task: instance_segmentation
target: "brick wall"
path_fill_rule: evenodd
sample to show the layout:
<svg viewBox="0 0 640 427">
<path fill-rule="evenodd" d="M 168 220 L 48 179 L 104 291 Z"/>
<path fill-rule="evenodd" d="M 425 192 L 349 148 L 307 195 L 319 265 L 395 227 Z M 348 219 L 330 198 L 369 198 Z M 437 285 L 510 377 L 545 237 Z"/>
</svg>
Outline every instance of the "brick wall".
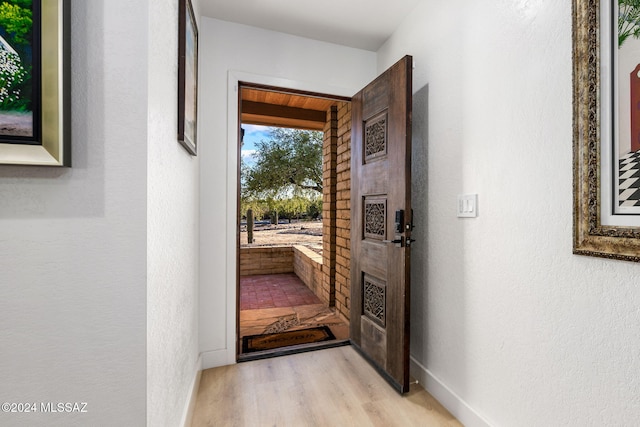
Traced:
<svg viewBox="0 0 640 427">
<path fill-rule="evenodd" d="M 298 245 L 293 247 L 294 261 L 294 272 L 305 284 L 312 291 L 318 296 L 322 294 L 323 277 L 323 273 L 322 269 L 323 265 L 322 260 L 323 262 L 322 256 L 307 247 Z"/>
<path fill-rule="evenodd" d="M 350 167 L 351 153 L 350 149 L 351 119 L 351 104 L 347 102 L 340 102 L 328 112 L 327 121 L 324 131 L 323 160 L 323 282 L 320 297 L 325 303 L 335 307 L 338 313 L 348 320 L 350 307 Z"/>
<path fill-rule="evenodd" d="M 266 247 L 245 247 L 241 248 L 240 276 L 246 276 L 268 274 L 276 274 L 293 272 L 302 280 L 309 289 L 319 296 L 322 290 L 323 281 L 322 260 L 322 256 L 307 247 L 298 245 L 294 246 Z"/>
<path fill-rule="evenodd" d="M 345 102 L 339 104 L 337 114 L 338 123 L 336 149 L 336 236 L 335 251 L 336 255 L 335 262 L 335 306 L 337 310 L 344 318 L 349 319 L 350 305 L 350 190 L 351 132 L 351 103 Z"/>
<path fill-rule="evenodd" d="M 276 274 L 293 272 L 294 259 L 293 248 L 290 246 L 280 246 L 278 247 L 242 247 L 240 250 L 240 276 L 246 276 L 264 274 Z"/>
<path fill-rule="evenodd" d="M 321 293 L 318 295 L 320 299 L 331 307 L 335 306 L 336 236 L 336 197 L 337 175 L 336 171 L 337 153 L 337 141 L 338 121 L 337 117 L 338 111 L 337 107 L 331 107 L 327 114 L 327 122 L 324 129 L 323 156 L 323 280 Z"/>
</svg>

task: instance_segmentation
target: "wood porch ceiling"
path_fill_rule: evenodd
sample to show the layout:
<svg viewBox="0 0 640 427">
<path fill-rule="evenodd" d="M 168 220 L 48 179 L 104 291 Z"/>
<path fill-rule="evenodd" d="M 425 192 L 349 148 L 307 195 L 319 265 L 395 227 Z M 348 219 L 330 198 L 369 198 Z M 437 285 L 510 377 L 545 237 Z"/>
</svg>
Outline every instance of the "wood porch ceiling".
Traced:
<svg viewBox="0 0 640 427">
<path fill-rule="evenodd" d="M 249 87 L 241 87 L 241 120 L 243 124 L 250 124 L 293 128 L 311 130 L 323 130 L 326 122 L 326 114 L 330 107 L 337 104 L 337 100 L 324 98 Z"/>
</svg>

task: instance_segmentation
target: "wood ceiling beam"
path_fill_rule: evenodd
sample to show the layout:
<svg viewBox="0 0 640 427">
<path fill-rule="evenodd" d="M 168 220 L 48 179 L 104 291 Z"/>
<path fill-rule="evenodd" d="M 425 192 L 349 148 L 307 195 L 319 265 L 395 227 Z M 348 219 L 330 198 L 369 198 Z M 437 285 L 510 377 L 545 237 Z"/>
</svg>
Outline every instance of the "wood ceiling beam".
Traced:
<svg viewBox="0 0 640 427">
<path fill-rule="evenodd" d="M 263 103 L 243 100 L 241 106 L 243 121 L 245 116 L 254 118 L 259 117 L 264 117 L 264 121 L 269 122 L 277 119 L 280 122 L 288 120 L 303 122 L 316 122 L 323 126 L 326 121 L 326 111 L 321 111 Z"/>
<path fill-rule="evenodd" d="M 323 131 L 325 126 L 324 123 L 313 121 L 306 121 L 276 117 L 242 114 L 242 124 L 253 125 L 258 125 L 270 127 L 279 127 L 306 130 Z"/>
</svg>

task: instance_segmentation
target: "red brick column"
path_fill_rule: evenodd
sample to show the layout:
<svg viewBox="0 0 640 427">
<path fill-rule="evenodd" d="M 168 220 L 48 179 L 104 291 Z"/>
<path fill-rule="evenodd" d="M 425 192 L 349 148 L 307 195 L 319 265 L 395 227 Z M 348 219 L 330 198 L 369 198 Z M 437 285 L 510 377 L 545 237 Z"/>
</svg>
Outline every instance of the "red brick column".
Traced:
<svg viewBox="0 0 640 427">
<path fill-rule="evenodd" d="M 338 110 L 337 149 L 336 179 L 337 177 L 336 194 L 336 246 L 335 305 L 337 310 L 345 319 L 349 319 L 350 305 L 350 186 L 351 136 L 351 106 L 349 102 L 339 103 Z"/>
<path fill-rule="evenodd" d="M 324 131 L 323 156 L 323 269 L 323 277 L 322 292 L 319 296 L 321 300 L 329 305 L 330 307 L 335 306 L 335 284 L 336 262 L 336 190 L 337 132 L 338 128 L 337 111 L 337 107 L 332 107 L 327 113 L 327 121 Z"/>
</svg>

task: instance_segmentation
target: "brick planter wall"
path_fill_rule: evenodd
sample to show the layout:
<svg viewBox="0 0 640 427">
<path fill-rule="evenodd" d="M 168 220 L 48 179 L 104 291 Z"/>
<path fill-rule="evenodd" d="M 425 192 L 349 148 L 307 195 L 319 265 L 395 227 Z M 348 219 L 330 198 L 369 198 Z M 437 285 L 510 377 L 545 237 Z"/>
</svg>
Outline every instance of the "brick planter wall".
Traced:
<svg viewBox="0 0 640 427">
<path fill-rule="evenodd" d="M 322 301 L 328 305 L 326 295 L 322 292 L 323 274 L 322 256 L 306 247 L 298 245 L 294 246 L 260 247 L 241 247 L 240 252 L 240 275 L 245 276 L 269 274 L 294 273 L 304 282 L 306 286 L 316 294 Z"/>
<path fill-rule="evenodd" d="M 305 284 L 311 291 L 322 300 L 322 302 L 328 305 L 329 303 L 322 291 L 323 279 L 323 261 L 322 256 L 310 249 L 304 246 L 293 246 L 294 261 L 293 262 L 294 272 Z"/>
<path fill-rule="evenodd" d="M 293 248 L 290 246 L 278 246 L 276 247 L 242 247 L 240 250 L 240 276 L 246 276 L 264 274 L 276 274 L 293 272 L 294 259 Z"/>
</svg>

